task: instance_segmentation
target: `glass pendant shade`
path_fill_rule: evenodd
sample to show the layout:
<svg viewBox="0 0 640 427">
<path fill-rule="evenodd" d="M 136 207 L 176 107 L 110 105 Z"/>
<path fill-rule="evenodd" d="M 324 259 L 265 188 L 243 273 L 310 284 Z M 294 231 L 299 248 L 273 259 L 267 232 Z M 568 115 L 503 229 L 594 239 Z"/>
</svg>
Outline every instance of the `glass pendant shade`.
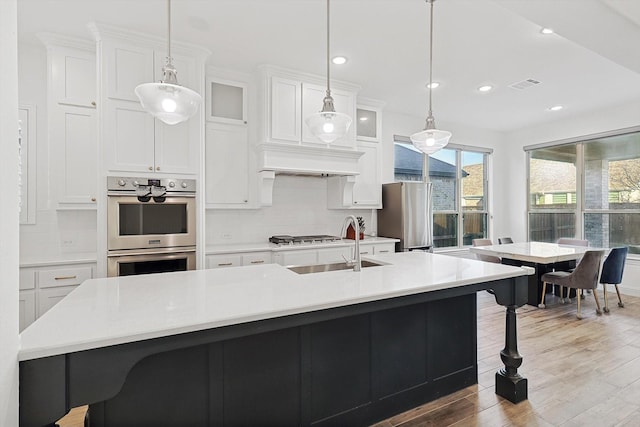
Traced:
<svg viewBox="0 0 640 427">
<path fill-rule="evenodd" d="M 162 70 L 163 72 L 163 78 L 161 82 L 146 83 L 138 85 L 134 91 L 136 95 L 139 99 L 143 109 L 156 118 L 169 125 L 174 125 L 187 120 L 197 112 L 202 100 L 201 95 L 191 89 L 179 85 L 177 79 L 177 72 L 175 68 L 172 64 L 171 51 L 171 0 L 167 0 L 167 16 L 168 20 L 167 53 L 166 63 Z"/>
<path fill-rule="evenodd" d="M 196 113 L 201 102 L 201 96 L 196 92 L 188 88 L 175 84 L 161 82 L 157 83 L 147 83 L 139 85 L 135 88 L 135 92 L 138 97 L 143 108 L 152 115 L 163 122 L 170 125 L 174 125 L 187 120 Z"/>
<path fill-rule="evenodd" d="M 410 136 L 410 139 L 413 145 L 419 150 L 427 154 L 431 154 L 445 147 L 452 135 L 452 133 L 447 131 L 434 129 L 426 129 Z"/>
<path fill-rule="evenodd" d="M 308 116 L 305 121 L 311 132 L 322 141 L 326 143 L 331 143 L 343 136 L 347 133 L 352 121 L 352 119 L 346 114 L 333 111 L 322 111 L 315 114 Z"/>
</svg>

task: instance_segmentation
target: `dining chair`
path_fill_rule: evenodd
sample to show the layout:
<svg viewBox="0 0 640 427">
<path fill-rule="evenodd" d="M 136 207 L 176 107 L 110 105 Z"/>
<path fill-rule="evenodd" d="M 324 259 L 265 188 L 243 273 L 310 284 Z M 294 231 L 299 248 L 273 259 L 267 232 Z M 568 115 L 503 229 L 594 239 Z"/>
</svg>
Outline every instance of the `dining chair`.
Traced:
<svg viewBox="0 0 640 427">
<path fill-rule="evenodd" d="M 511 237 L 500 237 L 502 238 L 498 238 L 498 243 L 501 244 L 508 244 L 513 243 L 513 241 Z"/>
<path fill-rule="evenodd" d="M 487 262 L 497 263 L 501 263 L 501 258 L 496 256 L 480 254 L 474 254 L 479 260 Z M 472 246 L 489 246 L 494 245 L 490 239 L 472 239 Z"/>
<path fill-rule="evenodd" d="M 583 257 L 576 267 L 572 272 L 564 271 L 556 271 L 543 274 L 541 278 L 543 285 L 541 301 L 538 308 L 545 308 L 544 302 L 547 283 L 554 284 L 571 289 L 572 288 L 577 290 L 584 289 L 589 289 L 594 290 L 593 294 L 597 306 L 596 313 L 601 314 L 602 312 L 595 288 L 597 288 L 601 262 L 604 255 L 605 250 L 594 250 L 592 251 L 586 251 Z M 581 298 L 577 297 L 577 318 L 581 320 Z M 564 300 L 561 292 L 561 302 L 564 303 Z M 567 299 L 571 302 L 570 298 Z"/>
<path fill-rule="evenodd" d="M 612 249 L 603 264 L 599 282 L 603 285 L 604 298 L 605 304 L 604 312 L 609 314 L 608 299 L 606 285 L 609 284 L 614 284 L 619 301 L 618 306 L 622 308 L 624 307 L 618 287 L 621 282 L 624 271 L 625 263 L 628 252 L 628 247 L 617 247 Z"/>
</svg>

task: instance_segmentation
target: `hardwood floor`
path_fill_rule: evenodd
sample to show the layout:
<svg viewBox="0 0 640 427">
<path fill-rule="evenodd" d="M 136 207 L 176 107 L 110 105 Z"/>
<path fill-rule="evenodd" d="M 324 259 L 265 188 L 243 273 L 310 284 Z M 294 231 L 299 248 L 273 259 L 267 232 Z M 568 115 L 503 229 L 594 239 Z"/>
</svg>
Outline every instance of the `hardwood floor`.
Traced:
<svg viewBox="0 0 640 427">
<path fill-rule="evenodd" d="M 596 315 L 593 296 L 588 294 L 582 302 L 583 320 L 576 319 L 576 301 L 563 305 L 554 297 L 548 298 L 546 310 L 528 306 L 518 309 L 518 333 L 519 351 L 525 360 L 519 372 L 528 379 L 528 400 L 515 405 L 494 394 L 494 374 L 502 365 L 498 353 L 504 346 L 504 308 L 496 304 L 490 294 L 481 291 L 478 295 L 478 355 L 479 371 L 478 384 L 377 423 L 374 427 L 456 426 L 640 426 L 640 298 L 624 296 L 625 308 L 618 308 L 615 293 L 610 293 L 610 314 Z M 84 413 L 82 407 L 59 422 L 61 427 L 81 427 Z"/>
</svg>

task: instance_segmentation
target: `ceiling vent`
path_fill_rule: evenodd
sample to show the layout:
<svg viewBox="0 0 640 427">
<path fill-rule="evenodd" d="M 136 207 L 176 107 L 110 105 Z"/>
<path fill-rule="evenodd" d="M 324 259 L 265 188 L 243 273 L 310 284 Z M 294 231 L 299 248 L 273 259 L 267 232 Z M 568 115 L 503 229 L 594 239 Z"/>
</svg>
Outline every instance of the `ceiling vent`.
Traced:
<svg viewBox="0 0 640 427">
<path fill-rule="evenodd" d="M 540 84 L 541 82 L 531 78 L 524 80 L 510 85 L 509 87 L 520 90 L 524 90 Z"/>
</svg>

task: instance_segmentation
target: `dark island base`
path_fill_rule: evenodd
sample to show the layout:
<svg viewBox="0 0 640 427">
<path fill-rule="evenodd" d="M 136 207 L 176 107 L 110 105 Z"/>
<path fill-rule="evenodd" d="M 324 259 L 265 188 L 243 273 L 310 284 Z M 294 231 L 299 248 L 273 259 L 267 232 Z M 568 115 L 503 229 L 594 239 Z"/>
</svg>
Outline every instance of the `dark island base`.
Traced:
<svg viewBox="0 0 640 427">
<path fill-rule="evenodd" d="M 367 425 L 466 387 L 477 382 L 477 356 L 476 291 L 488 290 L 506 310 L 505 348 L 499 353 L 505 367 L 496 374 L 496 393 L 514 402 L 526 399 L 527 383 L 516 371 L 523 361 L 517 350 L 515 309 L 526 302 L 527 277 L 518 277 L 360 304 L 100 348 L 20 362 L 20 426 L 49 426 L 73 407 L 90 404 L 90 426 L 116 426 L 357 425 Z"/>
<path fill-rule="evenodd" d="M 476 294 L 343 318 L 158 354 L 142 360 L 131 370 L 120 393 L 113 398 L 90 406 L 90 426 L 156 426 L 160 425 L 191 426 L 229 426 L 366 425 L 477 382 L 476 347 Z"/>
</svg>

